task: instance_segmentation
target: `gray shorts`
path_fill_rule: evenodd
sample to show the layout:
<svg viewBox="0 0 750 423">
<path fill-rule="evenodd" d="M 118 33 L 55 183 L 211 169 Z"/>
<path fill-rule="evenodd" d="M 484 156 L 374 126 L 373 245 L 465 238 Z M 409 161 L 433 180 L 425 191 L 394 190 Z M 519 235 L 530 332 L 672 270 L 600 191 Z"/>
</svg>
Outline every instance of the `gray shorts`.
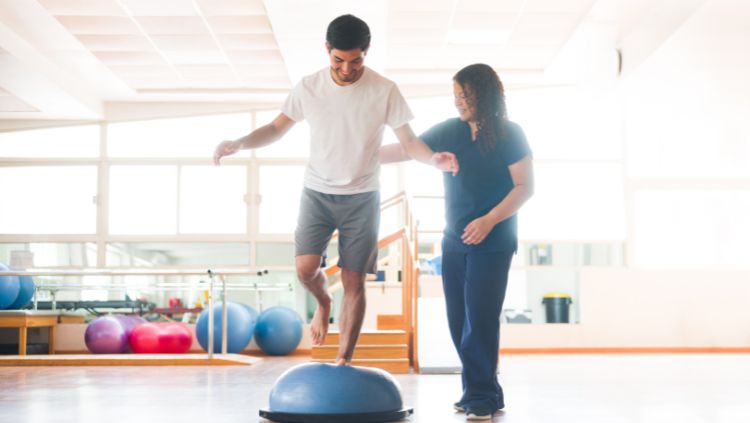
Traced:
<svg viewBox="0 0 750 423">
<path fill-rule="evenodd" d="M 304 187 L 301 196 L 300 207 L 297 227 L 295 233 L 295 256 L 312 254 L 324 256 L 334 230 L 338 229 L 339 233 L 338 240 L 339 266 L 348 270 L 363 273 L 376 273 L 378 249 L 378 240 L 380 213 L 380 197 L 378 191 L 347 195 L 324 194 Z"/>
</svg>

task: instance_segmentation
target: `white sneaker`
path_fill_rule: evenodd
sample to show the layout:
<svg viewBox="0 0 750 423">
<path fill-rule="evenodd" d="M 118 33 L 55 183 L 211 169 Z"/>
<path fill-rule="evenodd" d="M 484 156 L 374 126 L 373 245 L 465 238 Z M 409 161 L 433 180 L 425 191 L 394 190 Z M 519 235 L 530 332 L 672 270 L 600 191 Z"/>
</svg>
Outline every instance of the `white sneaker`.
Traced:
<svg viewBox="0 0 750 423">
<path fill-rule="evenodd" d="M 484 410 L 480 409 L 478 410 L 466 410 L 466 420 L 471 421 L 491 420 L 494 414 L 488 411 L 490 410 Z"/>
</svg>

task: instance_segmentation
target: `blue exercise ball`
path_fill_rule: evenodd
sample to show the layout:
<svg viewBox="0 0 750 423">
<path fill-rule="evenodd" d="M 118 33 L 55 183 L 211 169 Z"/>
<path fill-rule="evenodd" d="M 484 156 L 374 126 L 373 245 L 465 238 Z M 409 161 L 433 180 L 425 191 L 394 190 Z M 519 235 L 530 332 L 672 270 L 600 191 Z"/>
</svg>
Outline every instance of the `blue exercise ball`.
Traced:
<svg viewBox="0 0 750 423">
<path fill-rule="evenodd" d="M 16 300 L 20 291 L 20 286 L 18 276 L 0 276 L 0 309 L 8 309 Z M 0 263 L 0 271 L 9 271 L 10 269 L 4 264 Z"/>
<path fill-rule="evenodd" d="M 404 409 L 400 386 L 393 376 L 381 369 L 350 366 L 341 366 L 324 363 L 305 363 L 289 369 L 279 377 L 271 391 L 269 398 L 269 410 L 260 410 L 260 416 L 275 421 L 389 421 L 403 419 L 412 413 L 413 409 Z"/>
<path fill-rule="evenodd" d="M 258 317 L 255 327 L 255 337 L 256 343 L 261 350 L 270 355 L 285 355 L 293 351 L 300 343 L 302 336 L 302 321 L 297 312 L 287 307 L 278 306 L 272 307 L 262 312 Z"/>
<path fill-rule="evenodd" d="M 19 276 L 18 278 L 20 283 L 19 292 L 17 297 L 14 303 L 9 306 L 8 309 L 21 309 L 25 307 L 31 300 L 34 294 L 35 290 L 35 284 L 32 277 L 28 276 Z"/>
<path fill-rule="evenodd" d="M 253 335 L 253 331 L 251 314 L 246 308 L 236 303 L 229 302 L 227 305 L 227 353 L 240 353 L 247 347 Z M 204 309 L 201 313 L 196 323 L 196 336 L 201 347 L 208 352 L 208 319 L 209 321 L 208 309 Z M 222 311 L 223 307 L 222 303 L 217 303 L 214 308 L 214 344 L 213 353 L 221 353 L 222 338 L 221 334 L 222 326 Z"/>
<path fill-rule="evenodd" d="M 255 331 L 255 327 L 257 322 L 257 320 L 259 313 L 252 307 L 246 304 L 242 303 L 237 303 L 241 306 L 247 310 L 250 314 L 250 318 L 251 320 L 250 324 L 249 329 L 251 333 L 251 340 L 254 335 Z"/>
</svg>

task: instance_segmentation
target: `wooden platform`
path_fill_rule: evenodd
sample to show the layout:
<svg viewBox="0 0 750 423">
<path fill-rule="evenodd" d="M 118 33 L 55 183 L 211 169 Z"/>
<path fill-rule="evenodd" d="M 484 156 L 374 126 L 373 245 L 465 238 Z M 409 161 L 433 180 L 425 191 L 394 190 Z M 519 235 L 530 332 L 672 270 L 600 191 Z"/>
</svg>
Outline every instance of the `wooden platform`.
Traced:
<svg viewBox="0 0 750 423">
<path fill-rule="evenodd" d="M 210 361 L 205 354 L 82 354 L 60 355 L 52 355 L 0 356 L 0 366 L 187 366 L 216 365 L 250 365 L 260 362 L 262 358 L 236 354 L 215 354 Z"/>
<path fill-rule="evenodd" d="M 356 366 L 379 368 L 395 374 L 408 374 L 410 370 L 410 365 L 408 357 L 408 347 L 406 333 L 402 330 L 366 330 L 361 333 L 358 342 L 353 354 L 352 364 Z M 312 347 L 311 361 L 332 363 L 337 354 L 340 333 L 332 330 L 326 337 L 324 345 Z"/>
</svg>

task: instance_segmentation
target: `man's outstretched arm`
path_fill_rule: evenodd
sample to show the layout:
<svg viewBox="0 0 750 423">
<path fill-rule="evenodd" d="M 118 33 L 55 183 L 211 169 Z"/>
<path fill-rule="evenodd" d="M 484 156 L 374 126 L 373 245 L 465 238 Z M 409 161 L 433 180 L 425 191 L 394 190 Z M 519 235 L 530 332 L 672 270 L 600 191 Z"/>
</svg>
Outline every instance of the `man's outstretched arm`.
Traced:
<svg viewBox="0 0 750 423">
<path fill-rule="evenodd" d="M 394 130 L 402 150 L 395 147 L 386 146 L 381 148 L 381 163 L 386 163 L 407 160 L 411 158 L 436 167 L 441 170 L 446 172 L 450 172 L 455 176 L 459 170 L 459 166 L 454 154 L 449 152 L 434 152 L 419 138 L 414 133 L 409 125 L 406 124 Z"/>
<path fill-rule="evenodd" d="M 272 122 L 256 129 L 247 135 L 234 141 L 224 141 L 217 145 L 214 154 L 214 164 L 219 165 L 222 157 L 234 154 L 243 149 L 252 149 L 262 147 L 271 144 L 279 139 L 294 126 L 296 122 L 281 112 Z"/>
</svg>

